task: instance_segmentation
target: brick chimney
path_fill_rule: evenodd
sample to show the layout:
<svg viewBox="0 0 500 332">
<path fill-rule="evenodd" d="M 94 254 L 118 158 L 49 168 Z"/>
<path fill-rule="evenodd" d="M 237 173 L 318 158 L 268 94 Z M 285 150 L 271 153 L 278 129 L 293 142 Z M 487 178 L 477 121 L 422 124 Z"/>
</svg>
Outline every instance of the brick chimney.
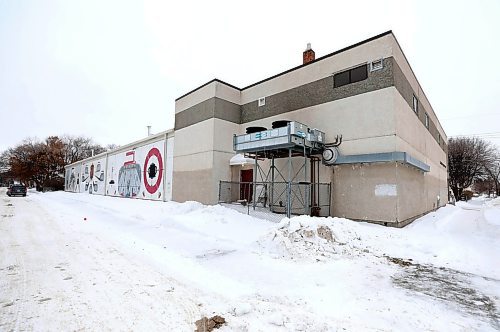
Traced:
<svg viewBox="0 0 500 332">
<path fill-rule="evenodd" d="M 306 64 L 315 60 L 315 53 L 311 48 L 311 44 L 309 43 L 307 43 L 307 47 L 305 51 L 303 53 L 303 64 Z"/>
</svg>

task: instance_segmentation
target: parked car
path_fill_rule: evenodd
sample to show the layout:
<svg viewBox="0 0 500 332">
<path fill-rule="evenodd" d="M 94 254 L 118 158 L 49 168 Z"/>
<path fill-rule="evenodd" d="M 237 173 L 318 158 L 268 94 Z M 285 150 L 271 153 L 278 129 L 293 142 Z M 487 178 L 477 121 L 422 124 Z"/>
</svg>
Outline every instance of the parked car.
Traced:
<svg viewBox="0 0 500 332">
<path fill-rule="evenodd" d="M 7 194 L 9 197 L 17 195 L 19 196 L 23 196 L 25 197 L 27 193 L 27 190 L 25 186 L 20 184 L 13 184 L 15 185 L 11 185 L 7 190 Z"/>
</svg>

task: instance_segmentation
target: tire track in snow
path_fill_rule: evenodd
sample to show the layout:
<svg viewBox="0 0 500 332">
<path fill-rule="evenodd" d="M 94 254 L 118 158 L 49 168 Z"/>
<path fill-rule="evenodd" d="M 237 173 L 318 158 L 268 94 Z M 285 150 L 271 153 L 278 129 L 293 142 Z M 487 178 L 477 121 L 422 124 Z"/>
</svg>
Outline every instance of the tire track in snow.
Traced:
<svg viewBox="0 0 500 332">
<path fill-rule="evenodd" d="M 184 289 L 183 285 L 146 265 L 139 258 L 114 248 L 107 242 L 100 239 L 97 234 L 80 231 L 78 221 L 59 220 L 43 208 L 36 200 L 24 199 L 15 203 L 20 206 L 14 218 L 15 222 L 8 225 L 0 224 L 8 242 L 2 240 L 1 244 L 2 251 L 0 268 L 9 259 L 15 259 L 21 273 L 18 281 L 10 280 L 0 283 L 9 293 L 4 293 L 12 299 L 17 297 L 21 299 L 9 308 L 0 308 L 0 330 L 76 330 L 81 329 L 100 330 L 104 329 L 121 330 L 193 330 L 195 321 L 200 317 L 199 309 L 192 299 L 196 299 L 196 295 Z M 14 316 L 14 305 L 17 311 Z"/>
<path fill-rule="evenodd" d="M 19 246 L 11 241 L 10 237 L 1 236 L 0 239 L 0 246 L 2 254 L 0 265 L 3 272 L 2 279 L 7 283 L 1 287 L 2 291 L 2 295 L 9 297 L 2 303 L 0 318 L 0 327 L 8 326 L 7 330 L 19 331 L 24 307 L 24 303 L 26 296 L 26 274 L 23 257 L 11 249 Z M 3 200 L 5 204 L 2 208 L 2 223 L 0 224 L 2 232 L 11 224 L 16 221 L 11 219 L 15 214 L 15 207 L 17 203 L 13 202 L 11 198 L 7 198 Z M 8 284 L 14 282 L 18 287 L 8 289 Z M 19 283 L 19 278 L 21 279 Z"/>
</svg>

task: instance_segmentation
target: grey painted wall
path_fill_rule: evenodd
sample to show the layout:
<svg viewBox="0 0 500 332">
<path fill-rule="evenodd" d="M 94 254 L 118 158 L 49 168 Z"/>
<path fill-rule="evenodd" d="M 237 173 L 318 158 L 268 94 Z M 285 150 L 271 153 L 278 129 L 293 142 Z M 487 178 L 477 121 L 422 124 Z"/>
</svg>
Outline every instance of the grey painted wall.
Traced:
<svg viewBox="0 0 500 332">
<path fill-rule="evenodd" d="M 413 109 L 413 97 L 414 95 L 418 97 L 416 92 L 412 88 L 408 80 L 407 80 L 398 64 L 394 61 L 393 65 L 394 81 L 394 85 L 403 98 L 407 102 L 411 109 Z M 441 141 L 438 140 L 440 135 L 436 125 L 430 118 L 429 120 L 429 131 L 434 138 L 438 143 L 445 153 L 447 153 L 447 143 L 441 137 Z M 419 119 L 421 123 L 425 125 L 425 115 L 427 111 L 419 99 L 418 108 L 418 114 L 414 115 Z"/>
<path fill-rule="evenodd" d="M 384 59 L 384 65 L 383 69 L 372 72 L 368 72 L 368 78 L 362 81 L 345 85 L 334 89 L 333 74 L 323 79 L 307 84 L 270 96 L 266 96 L 266 106 L 258 107 L 257 101 L 252 102 L 242 105 L 242 123 L 248 122 L 316 105 L 381 89 L 394 85 L 392 70 L 393 58 Z"/>
<path fill-rule="evenodd" d="M 180 113 L 176 114 L 175 119 L 175 130 L 181 129 L 202 121 L 212 118 L 216 118 L 221 119 L 235 123 L 241 123 L 241 107 L 236 104 L 217 97 L 213 97 L 202 102 Z"/>
<path fill-rule="evenodd" d="M 325 103 L 374 91 L 388 87 L 395 86 L 411 108 L 413 103 L 413 95 L 418 95 L 413 90 L 409 82 L 392 56 L 383 60 L 383 68 L 372 72 L 368 71 L 368 79 L 334 88 L 334 73 L 330 76 L 310 83 L 269 96 L 265 96 L 265 105 L 259 108 L 257 100 L 241 105 L 236 104 L 217 97 L 210 98 L 183 111 L 176 114 L 175 119 L 175 130 L 180 129 L 211 118 L 217 118 L 240 124 L 286 113 L 308 107 Z M 447 153 L 447 143 L 442 138 L 439 142 L 439 132 L 434 122 L 429 117 L 429 131 L 441 148 Z M 423 105 L 419 101 L 419 113 L 414 115 L 424 124 L 426 111 Z"/>
</svg>

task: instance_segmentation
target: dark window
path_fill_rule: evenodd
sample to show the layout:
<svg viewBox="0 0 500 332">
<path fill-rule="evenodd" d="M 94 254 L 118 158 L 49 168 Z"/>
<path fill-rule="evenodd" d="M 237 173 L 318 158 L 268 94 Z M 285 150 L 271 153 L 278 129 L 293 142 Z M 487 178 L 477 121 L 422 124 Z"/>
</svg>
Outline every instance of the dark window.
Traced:
<svg viewBox="0 0 500 332">
<path fill-rule="evenodd" d="M 418 113 L 418 100 L 416 96 L 414 94 L 413 99 L 413 110 L 417 115 Z"/>
<path fill-rule="evenodd" d="M 358 82 L 367 79 L 368 75 L 367 66 L 365 65 L 359 67 L 351 69 L 350 72 L 351 79 L 351 83 Z"/>
<path fill-rule="evenodd" d="M 339 73 L 334 76 L 334 87 L 338 87 L 349 84 L 350 82 L 350 78 L 349 71 L 345 71 L 340 73 Z"/>
<path fill-rule="evenodd" d="M 338 73 L 334 75 L 334 88 L 338 87 L 352 83 L 358 82 L 364 80 L 368 78 L 368 70 L 367 65 L 363 65 L 358 67 L 345 71 Z"/>
</svg>

